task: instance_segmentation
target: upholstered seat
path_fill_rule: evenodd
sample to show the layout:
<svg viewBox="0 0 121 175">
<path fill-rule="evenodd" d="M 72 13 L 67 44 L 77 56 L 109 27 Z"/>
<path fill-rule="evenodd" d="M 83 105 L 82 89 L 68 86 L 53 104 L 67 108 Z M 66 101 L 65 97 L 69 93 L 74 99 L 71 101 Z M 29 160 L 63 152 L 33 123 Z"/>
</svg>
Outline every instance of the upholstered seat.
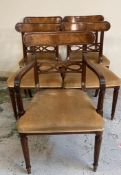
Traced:
<svg viewBox="0 0 121 175">
<path fill-rule="evenodd" d="M 87 55 L 88 55 L 88 59 L 94 63 L 99 63 L 99 54 L 96 52 L 88 52 Z M 71 52 L 70 56 L 70 60 L 81 60 L 82 58 L 82 52 L 80 51 L 74 51 L 76 52 Z M 102 59 L 102 64 L 106 66 L 107 67 L 109 67 L 110 63 L 109 59 L 105 56 L 103 54 Z"/>
<path fill-rule="evenodd" d="M 56 54 L 53 52 L 44 52 L 46 53 L 42 52 L 37 54 L 36 53 L 36 58 L 37 60 L 42 62 L 45 61 L 50 62 L 57 61 Z M 19 66 L 21 67 L 25 66 L 25 60 L 23 57 L 19 62 Z M 32 55 L 28 55 L 27 59 L 27 63 L 29 63 L 33 60 L 33 56 Z"/>
<path fill-rule="evenodd" d="M 79 90 L 61 90 L 57 89 L 59 90 L 43 90 L 37 93 L 32 100 L 31 103 L 26 112 L 17 122 L 17 128 L 19 133 L 52 133 L 81 132 L 98 131 L 102 131 L 104 126 L 104 122 L 102 117 L 96 112 L 95 108 L 92 103 L 90 98 L 83 91 Z"/>
<path fill-rule="evenodd" d="M 106 85 L 107 89 L 109 86 L 109 88 L 113 87 L 114 88 L 116 86 L 120 86 L 121 82 L 120 78 L 117 76 L 110 70 L 103 65 L 95 64 L 93 63 L 98 70 L 103 73 L 103 74 L 105 78 Z M 81 73 L 80 75 L 77 73 L 67 73 L 65 77 L 65 88 L 80 88 L 81 86 L 80 80 L 81 78 Z M 91 70 L 87 68 L 86 71 L 86 88 L 98 88 L 99 86 L 99 81 L 97 77 Z"/>
<path fill-rule="evenodd" d="M 53 73 L 49 74 L 43 74 L 39 75 L 39 80 L 41 89 L 42 88 L 44 88 L 49 87 L 47 88 L 61 87 L 62 83 L 62 81 L 61 77 L 59 73 Z M 34 71 L 33 69 L 29 71 L 28 71 L 24 77 L 23 78 L 21 82 L 21 88 L 34 88 L 35 86 L 34 75 Z M 16 73 L 12 75 L 8 78 L 7 83 L 7 84 L 9 88 L 13 88 L 14 86 L 14 80 L 17 74 L 18 73 Z"/>
</svg>

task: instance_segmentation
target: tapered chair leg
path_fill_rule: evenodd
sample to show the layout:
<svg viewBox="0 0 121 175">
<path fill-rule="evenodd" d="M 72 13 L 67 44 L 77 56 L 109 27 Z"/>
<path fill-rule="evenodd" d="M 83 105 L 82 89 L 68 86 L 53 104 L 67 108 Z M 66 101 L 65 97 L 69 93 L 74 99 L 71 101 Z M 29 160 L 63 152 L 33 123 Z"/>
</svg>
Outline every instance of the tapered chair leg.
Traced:
<svg viewBox="0 0 121 175">
<path fill-rule="evenodd" d="M 99 89 L 97 89 L 96 88 L 94 97 L 97 97 L 99 92 Z"/>
<path fill-rule="evenodd" d="M 13 109 L 15 119 L 17 120 L 17 112 L 16 101 L 15 97 L 14 88 L 8 88 L 11 101 Z"/>
<path fill-rule="evenodd" d="M 114 88 L 113 96 L 112 109 L 111 116 L 111 120 L 115 119 L 114 118 L 115 111 L 118 97 L 120 87 L 119 86 Z"/>
<path fill-rule="evenodd" d="M 32 94 L 30 89 L 28 89 L 29 98 L 30 97 L 32 97 Z"/>
<path fill-rule="evenodd" d="M 96 171 L 97 169 L 99 157 L 101 145 L 102 139 L 102 133 L 104 132 L 98 132 L 95 137 L 95 144 L 94 153 L 94 157 L 93 170 Z"/>
<path fill-rule="evenodd" d="M 20 138 L 23 152 L 26 165 L 27 173 L 30 174 L 31 174 L 31 168 L 29 154 L 28 141 L 27 136 L 24 134 L 20 134 Z"/>
</svg>

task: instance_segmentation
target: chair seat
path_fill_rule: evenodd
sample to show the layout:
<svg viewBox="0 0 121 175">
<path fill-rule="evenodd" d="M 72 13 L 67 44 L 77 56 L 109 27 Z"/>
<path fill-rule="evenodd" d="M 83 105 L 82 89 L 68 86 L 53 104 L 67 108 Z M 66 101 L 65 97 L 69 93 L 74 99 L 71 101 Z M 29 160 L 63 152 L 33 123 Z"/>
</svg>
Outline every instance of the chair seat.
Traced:
<svg viewBox="0 0 121 175">
<path fill-rule="evenodd" d="M 95 62 L 93 63 L 98 63 L 98 59 L 100 59 L 98 57 L 99 53 L 95 52 L 89 52 L 87 53 L 88 57 L 89 60 Z M 70 59 L 73 60 L 80 60 L 80 57 L 82 60 L 82 56 L 80 55 L 82 55 L 81 51 L 77 51 L 79 52 L 72 52 L 70 56 Z M 102 64 L 106 66 L 107 67 L 109 67 L 110 63 L 110 61 L 107 57 L 103 55 L 102 58 Z"/>
<path fill-rule="evenodd" d="M 110 88 L 113 87 L 120 86 L 121 82 L 120 78 L 117 76 L 110 70 L 103 65 L 101 64 L 94 64 L 100 72 L 102 72 L 105 78 L 106 85 L 107 89 L 109 86 Z M 81 73 L 79 76 L 79 73 L 67 73 L 65 79 L 65 88 L 81 88 L 81 83 L 80 78 L 81 80 Z M 86 76 L 86 88 L 99 88 L 99 81 L 96 75 L 88 68 L 87 67 Z"/>
<path fill-rule="evenodd" d="M 39 80 L 41 89 L 42 88 L 48 88 L 46 87 L 52 88 L 57 87 L 61 87 L 62 83 L 61 84 L 62 80 L 61 77 L 59 73 L 52 73 L 48 74 L 43 74 L 39 75 Z M 21 84 L 21 88 L 33 88 L 35 87 L 34 76 L 34 71 L 32 68 L 31 70 L 26 73 L 26 74 L 22 79 Z M 12 75 L 8 78 L 7 83 L 8 87 L 12 87 L 10 88 L 14 87 L 14 82 L 15 76 L 18 74 L 16 73 Z"/>
<path fill-rule="evenodd" d="M 36 57 L 38 61 L 44 61 L 48 62 L 57 61 L 57 60 L 56 56 L 54 52 L 45 52 L 43 53 L 44 52 L 36 54 Z M 25 66 L 25 62 L 23 58 L 19 61 L 19 66 L 21 67 Z M 26 63 L 30 63 L 33 59 L 33 56 L 32 55 L 28 55 L 27 60 L 28 62 Z"/>
<path fill-rule="evenodd" d="M 49 89 L 51 90 L 42 90 L 35 95 L 30 104 L 25 114 L 18 120 L 17 124 L 17 128 L 19 133 L 51 133 L 69 133 L 76 132 L 74 133 L 80 132 L 101 131 L 102 131 L 104 127 L 104 123 L 103 119 L 96 111 L 89 97 L 82 91 L 78 89 L 70 90 L 59 89 L 53 90 Z"/>
</svg>

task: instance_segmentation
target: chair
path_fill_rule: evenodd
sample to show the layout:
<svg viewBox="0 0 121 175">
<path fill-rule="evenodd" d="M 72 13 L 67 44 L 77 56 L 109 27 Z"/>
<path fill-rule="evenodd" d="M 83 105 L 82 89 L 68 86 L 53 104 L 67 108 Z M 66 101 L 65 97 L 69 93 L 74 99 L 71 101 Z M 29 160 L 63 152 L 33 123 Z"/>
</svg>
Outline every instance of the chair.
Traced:
<svg viewBox="0 0 121 175">
<path fill-rule="evenodd" d="M 103 75 L 99 71 L 95 69 L 91 62 L 87 61 L 86 57 L 87 56 L 83 55 L 83 62 L 60 61 L 54 65 L 51 69 L 46 72 L 50 76 L 52 72 L 56 73 L 57 72 L 65 74 L 67 70 L 70 71 L 71 65 L 79 66 L 78 74 L 82 74 L 82 80 L 79 81 L 83 84 L 82 89 L 52 89 L 38 90 L 39 88 L 39 75 L 44 73 L 41 67 L 41 65 L 37 65 L 36 60 L 22 68 L 21 70 L 15 78 L 14 85 L 18 111 L 17 129 L 19 133 L 21 142 L 26 165 L 27 172 L 31 174 L 31 169 L 27 136 L 31 135 L 44 134 L 58 135 L 61 134 L 95 134 L 94 159 L 93 169 L 96 171 L 98 163 L 100 149 L 103 131 L 104 127 L 104 123 L 103 119 L 101 115 L 103 112 L 103 102 L 105 90 L 105 81 Z M 72 32 L 50 32 L 46 33 L 37 33 L 25 34 L 23 37 L 23 41 L 26 47 L 46 45 L 46 46 L 51 45 L 55 46 L 66 45 L 82 44 L 86 45 L 90 44 L 94 41 L 94 37 L 92 33 Z M 34 69 L 34 77 L 35 87 L 37 92 L 32 99 L 28 108 L 26 111 L 24 109 L 20 91 L 21 91 L 21 84 L 22 80 L 26 74 L 30 69 Z M 86 66 L 95 73 L 98 78 L 100 82 L 100 91 L 98 101 L 97 110 L 93 105 L 90 98 L 88 96 L 85 91 L 85 72 Z M 33 51 L 33 55 L 36 58 L 36 52 Z"/>
<path fill-rule="evenodd" d="M 104 17 L 101 15 L 91 15 L 89 16 L 65 16 L 63 19 L 63 23 L 67 23 L 66 22 L 73 24 L 71 23 L 87 22 L 89 23 L 89 22 L 93 23 L 98 22 L 102 22 L 104 21 Z M 107 57 L 103 55 L 103 53 L 98 56 L 97 53 L 97 51 L 95 52 L 94 51 L 87 54 L 89 54 L 89 59 L 93 60 L 95 63 L 101 63 L 105 65 L 107 67 L 109 67 L 110 63 L 110 61 Z M 99 39 L 101 42 L 101 39 L 103 44 L 103 35 L 102 33 L 102 38 L 100 38 L 100 31 L 93 31 L 93 32 L 95 35 L 95 49 L 96 51 L 98 47 L 98 45 Z M 72 50 L 68 47 L 69 52 L 71 51 L 71 59 L 77 58 L 80 57 L 80 53 L 78 52 L 77 53 L 75 48 L 75 50 Z M 108 25 L 106 30 L 109 30 L 110 26 Z M 79 47 L 77 47 L 77 52 L 78 51 L 79 51 Z"/>
<path fill-rule="evenodd" d="M 61 24 L 57 23 L 59 24 L 53 24 L 49 23 L 51 24 L 41 23 L 17 23 L 15 27 L 16 29 L 16 31 L 20 32 L 22 36 L 23 55 L 23 57 L 19 62 L 20 67 L 22 67 L 30 62 L 31 62 L 31 56 L 29 57 L 25 56 L 31 52 L 32 47 L 29 48 L 29 50 L 26 50 L 26 48 L 23 43 L 23 36 L 25 33 L 36 32 L 40 32 L 44 31 L 42 32 L 56 31 L 60 31 L 61 29 Z M 55 45 L 55 47 L 48 46 L 48 47 L 43 46 L 40 48 L 37 47 L 36 50 L 38 53 L 38 58 L 36 58 L 40 61 L 47 59 L 52 60 L 50 61 L 55 60 L 57 59 L 59 55 L 58 54 L 58 49 Z M 41 60 L 39 60 L 39 59 L 41 55 Z"/>
<path fill-rule="evenodd" d="M 96 64 L 93 58 L 94 57 L 90 58 L 90 53 L 97 52 L 97 57 L 98 55 L 99 60 L 101 60 L 103 52 L 103 44 L 104 32 L 108 30 L 110 28 L 110 24 L 108 22 L 104 21 L 104 22 L 87 23 L 83 23 L 83 22 L 73 24 L 69 23 L 63 23 L 63 30 L 66 31 L 91 31 L 100 33 L 100 41 L 97 41 L 99 42 L 95 44 L 95 42 L 92 44 L 88 46 L 84 46 L 83 48 L 79 46 L 78 50 L 81 50 L 78 55 L 77 57 L 77 61 L 80 57 L 81 60 L 81 53 L 83 49 L 88 51 L 87 56 L 88 54 L 88 60 L 92 61 L 95 66 L 98 69 L 102 72 L 105 78 L 106 82 L 106 88 L 114 88 L 113 97 L 112 108 L 111 115 L 111 119 L 113 120 L 115 112 L 118 95 L 119 90 L 120 86 L 120 78 L 116 75 L 110 70 L 102 64 Z M 68 74 L 65 78 L 65 88 L 80 88 L 80 78 L 77 74 L 77 77 L 75 74 Z M 86 78 L 86 88 L 97 89 L 98 89 L 99 84 L 98 80 L 93 73 L 89 72 L 91 71 L 87 69 Z M 71 60 L 70 54 L 72 53 L 68 51 L 68 53 L 67 58 L 68 56 Z M 76 59 L 75 57 L 74 61 Z M 96 48 L 95 46 L 96 44 Z M 76 78 L 74 77 L 76 76 Z"/>
<path fill-rule="evenodd" d="M 21 65 L 21 69 L 23 67 L 32 61 L 33 59 L 31 55 L 31 53 L 34 51 L 32 50 L 36 51 L 36 56 L 38 61 L 42 63 L 40 64 L 44 64 L 45 61 L 48 62 L 51 62 L 53 65 L 53 62 L 58 62 L 59 60 L 58 46 L 53 46 L 52 45 L 50 50 L 47 49 L 50 47 L 50 46 L 46 47 L 47 46 L 35 47 L 31 47 L 27 48 L 22 41 L 23 47 L 23 56 L 24 54 L 23 60 Z M 22 40 L 23 42 L 23 37 L 25 33 L 40 32 L 60 31 L 61 25 L 59 24 L 33 24 L 17 23 L 15 27 L 18 32 L 21 32 L 22 36 Z M 61 88 L 61 79 L 60 74 L 51 74 L 54 76 L 48 76 L 45 74 L 44 74 L 40 77 L 41 87 L 42 88 L 49 88 L 56 87 Z M 15 118 L 17 118 L 18 114 L 17 113 L 15 97 L 14 90 L 14 79 L 16 75 L 16 73 L 15 73 L 9 77 L 7 81 L 7 83 L 11 100 Z M 32 70 L 30 70 L 23 79 L 21 83 L 21 88 L 25 90 L 26 89 L 32 89 L 34 86 L 34 71 Z M 49 68 L 47 63 L 43 67 L 43 69 L 48 67 Z M 30 91 L 29 91 L 30 97 L 31 95 Z"/>
</svg>

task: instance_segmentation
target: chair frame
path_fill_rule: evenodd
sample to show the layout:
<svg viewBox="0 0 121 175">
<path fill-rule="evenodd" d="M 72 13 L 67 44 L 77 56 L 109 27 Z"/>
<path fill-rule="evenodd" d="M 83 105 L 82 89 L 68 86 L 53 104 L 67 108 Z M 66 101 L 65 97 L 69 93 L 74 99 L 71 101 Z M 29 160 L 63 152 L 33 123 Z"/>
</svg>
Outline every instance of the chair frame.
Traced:
<svg viewBox="0 0 121 175">
<path fill-rule="evenodd" d="M 58 23 L 48 23 L 50 24 L 44 23 L 45 24 L 41 23 L 17 23 L 15 26 L 16 31 L 21 32 L 22 40 L 23 54 L 23 58 L 26 66 L 28 63 L 28 59 L 27 54 L 32 52 L 32 49 L 28 51 L 25 45 L 24 46 L 23 37 L 26 33 L 39 32 L 45 32 L 60 31 L 61 29 L 61 25 Z M 8 87 L 9 93 L 11 100 L 12 105 L 15 119 L 17 119 L 17 117 L 18 115 L 16 102 L 15 95 L 14 87 Z M 59 59 L 58 47 L 56 46 L 54 46 L 54 51 L 49 51 L 51 52 L 55 52 L 55 60 Z M 32 97 L 30 89 L 28 89 L 29 96 Z M 54 18 L 49 17 L 49 21 Z M 27 19 L 30 17 L 26 17 Z M 25 92 L 26 94 L 26 90 L 25 88 Z M 56 19 L 55 17 L 54 19 Z"/>
<path fill-rule="evenodd" d="M 98 43 L 97 36 L 98 35 L 96 35 L 95 39 L 96 38 L 95 42 L 91 46 L 91 48 L 89 47 L 87 48 L 86 46 L 81 49 L 85 49 L 92 52 L 98 52 L 99 54 L 99 64 L 102 63 L 103 49 L 104 36 L 104 32 L 109 30 L 110 28 L 110 23 L 106 21 L 101 21 L 103 22 L 94 22 L 96 23 L 90 22 L 86 22 L 82 23 L 84 22 L 72 23 L 66 23 L 68 22 L 63 23 L 63 25 L 62 30 L 65 31 L 90 31 L 98 33 L 100 32 L 100 38 Z M 120 86 L 119 84 L 119 86 L 115 86 L 105 87 L 108 88 L 112 88 L 114 89 L 113 94 L 112 106 L 111 113 L 111 120 L 115 119 L 114 118 L 116 107 L 118 97 Z M 68 55 L 67 58 L 69 58 L 71 50 L 70 46 L 67 46 L 68 51 L 67 54 Z M 97 96 L 98 92 L 98 90 L 97 88 L 95 96 Z M 92 47 L 92 46 L 94 46 L 94 50 Z M 74 24 L 74 28 L 73 26 Z"/>
<path fill-rule="evenodd" d="M 92 33 L 83 33 L 83 34 L 79 32 L 52 32 L 48 33 L 44 33 L 46 34 L 40 33 L 26 34 L 24 37 L 24 42 L 26 46 L 34 46 L 39 43 L 39 45 L 47 44 L 48 46 L 51 42 L 51 45 L 56 45 L 75 44 L 87 44 L 93 40 L 94 38 Z M 38 80 L 38 68 L 36 60 L 36 58 L 33 62 L 27 65 L 23 68 L 20 71 L 16 77 L 15 80 L 14 84 L 15 94 L 18 110 L 18 120 L 25 112 L 21 96 L 21 90 L 20 86 L 21 80 L 26 73 L 31 69 L 34 68 L 35 82 L 35 86 L 38 91 L 39 78 Z M 103 113 L 103 103 L 105 91 L 105 80 L 102 74 L 96 69 L 94 65 L 92 65 L 86 58 L 84 53 L 83 58 L 83 63 L 84 65 L 82 69 L 82 74 L 84 75 L 82 79 L 83 85 L 82 90 L 86 91 L 84 86 L 85 82 L 86 66 L 90 68 L 97 76 L 100 82 L 100 90 L 99 95 L 97 108 L 97 112 L 102 115 Z M 50 133 L 42 133 L 45 135 L 50 135 L 69 134 L 95 134 L 94 158 L 93 169 L 95 172 L 97 168 L 101 144 L 103 131 L 91 131 L 89 132 L 72 132 Z M 29 155 L 28 141 L 27 137 L 30 135 L 35 135 L 31 133 L 19 133 L 23 152 L 25 160 L 27 171 L 29 175 L 31 172 L 30 158 Z M 63 72 L 64 75 L 65 73 L 65 64 L 62 63 L 64 62 L 58 62 L 58 72 Z M 46 44 L 44 39 L 43 41 L 43 38 L 48 38 L 48 36 L 50 40 L 49 41 L 48 39 Z M 68 67 L 68 62 L 67 61 L 67 65 Z M 72 63 L 70 62 L 69 62 L 70 65 Z M 38 133 L 38 134 L 42 135 L 39 133 Z M 55 38 L 54 40 L 52 39 Z M 85 43 L 84 42 L 85 39 Z"/>
</svg>

